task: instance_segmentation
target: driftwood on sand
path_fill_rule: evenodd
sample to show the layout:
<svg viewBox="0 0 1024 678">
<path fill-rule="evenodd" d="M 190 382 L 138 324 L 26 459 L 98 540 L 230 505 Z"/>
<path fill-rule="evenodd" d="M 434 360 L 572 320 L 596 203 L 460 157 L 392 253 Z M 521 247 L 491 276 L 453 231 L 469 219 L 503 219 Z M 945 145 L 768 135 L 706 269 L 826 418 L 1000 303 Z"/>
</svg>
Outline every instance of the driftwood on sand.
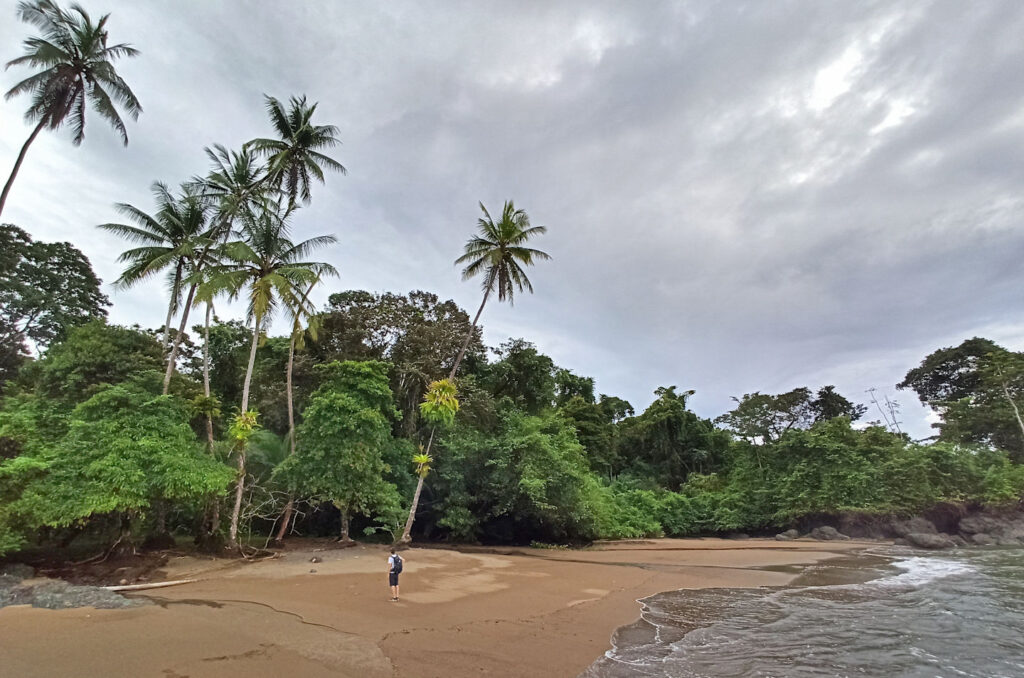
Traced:
<svg viewBox="0 0 1024 678">
<path fill-rule="evenodd" d="M 166 587 L 191 583 L 198 581 L 197 579 L 183 579 L 181 580 L 176 580 L 129 585 L 124 585 L 100 587 L 104 590 L 116 592 L 127 591 L 133 591 Z"/>
</svg>

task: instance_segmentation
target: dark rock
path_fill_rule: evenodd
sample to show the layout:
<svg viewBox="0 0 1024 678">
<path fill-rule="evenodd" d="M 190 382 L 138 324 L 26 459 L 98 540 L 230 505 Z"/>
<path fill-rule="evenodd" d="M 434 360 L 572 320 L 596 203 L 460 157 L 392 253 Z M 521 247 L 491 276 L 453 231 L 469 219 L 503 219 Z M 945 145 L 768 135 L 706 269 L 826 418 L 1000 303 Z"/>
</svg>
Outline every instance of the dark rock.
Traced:
<svg viewBox="0 0 1024 678">
<path fill-rule="evenodd" d="M 841 533 L 856 539 L 884 539 L 892 536 L 888 520 L 876 515 L 853 512 L 841 514 L 838 518 L 837 530 Z"/>
<path fill-rule="evenodd" d="M 973 544 L 982 546 L 993 545 L 996 543 L 996 539 L 990 535 L 985 533 L 976 533 L 970 536 L 970 540 Z"/>
<path fill-rule="evenodd" d="M 955 547 L 955 543 L 946 535 L 926 533 L 908 533 L 904 538 L 910 545 L 926 549 L 942 549 Z"/>
<path fill-rule="evenodd" d="M 829 526 L 821 526 L 813 529 L 809 536 L 815 539 L 826 541 L 837 540 L 848 540 L 851 538 L 839 532 L 833 527 Z"/>
<path fill-rule="evenodd" d="M 309 562 L 314 563 L 318 563 L 322 562 L 321 558 L 315 556 L 311 558 Z"/>
<path fill-rule="evenodd" d="M 776 540 L 783 541 L 791 540 L 799 538 L 800 534 L 798 530 L 794 529 L 790 529 L 778 534 L 775 537 Z"/>
<path fill-rule="evenodd" d="M 99 609 L 111 609 L 135 607 L 151 603 L 147 598 L 127 598 L 117 593 L 90 586 L 75 586 L 59 580 L 46 580 L 29 585 L 20 585 L 10 588 L 0 588 L 0 607 L 11 605 L 25 604 L 40 608 L 53 609 L 62 609 L 82 607 L 93 607 Z"/>
<path fill-rule="evenodd" d="M 908 520 L 893 522 L 891 526 L 892 531 L 899 537 L 907 537 L 908 534 L 937 534 L 937 530 L 934 524 L 925 518 L 915 517 Z"/>
<path fill-rule="evenodd" d="M 959 535 L 952 535 L 948 538 L 958 547 L 965 547 L 969 545 L 969 543 L 966 539 Z"/>
<path fill-rule="evenodd" d="M 1017 512 L 1007 513 L 977 513 L 963 518 L 960 522 L 959 530 L 965 534 L 985 533 L 995 537 L 1024 538 L 1024 514 Z"/>
</svg>

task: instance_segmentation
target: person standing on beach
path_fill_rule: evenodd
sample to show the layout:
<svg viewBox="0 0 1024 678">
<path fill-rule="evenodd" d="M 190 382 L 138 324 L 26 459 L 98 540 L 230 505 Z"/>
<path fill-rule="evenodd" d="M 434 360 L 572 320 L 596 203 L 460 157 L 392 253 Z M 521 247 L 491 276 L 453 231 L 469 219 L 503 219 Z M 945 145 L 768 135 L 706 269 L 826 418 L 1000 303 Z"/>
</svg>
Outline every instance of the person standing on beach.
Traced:
<svg viewBox="0 0 1024 678">
<path fill-rule="evenodd" d="M 396 550 L 392 547 L 388 561 L 388 574 L 392 597 L 391 600 L 395 602 L 399 601 L 399 576 L 403 568 L 403 561 L 401 557 L 396 554 Z"/>
</svg>

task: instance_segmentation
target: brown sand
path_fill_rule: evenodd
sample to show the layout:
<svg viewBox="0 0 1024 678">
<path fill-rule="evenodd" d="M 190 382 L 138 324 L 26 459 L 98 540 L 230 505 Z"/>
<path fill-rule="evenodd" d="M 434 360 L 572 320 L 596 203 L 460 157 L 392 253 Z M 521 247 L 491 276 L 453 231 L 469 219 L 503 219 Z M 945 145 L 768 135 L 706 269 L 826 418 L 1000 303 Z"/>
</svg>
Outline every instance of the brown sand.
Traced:
<svg viewBox="0 0 1024 678">
<path fill-rule="evenodd" d="M 198 583 L 151 591 L 158 605 L 122 610 L 77 609 L 57 611 L 16 607 L 0 609 L 0 676 L 26 678 L 61 676 L 80 678 L 170 678 L 357 677 L 576 676 L 607 649 L 612 631 L 639 616 L 637 600 L 661 591 L 685 588 L 785 585 L 800 571 L 795 565 L 810 564 L 867 546 L 858 542 L 827 543 L 705 539 L 609 543 L 582 550 L 507 549 L 498 553 L 421 549 L 406 550 L 401 603 L 390 602 L 386 579 L 386 549 L 370 546 L 324 551 L 290 551 L 284 558 L 247 564 L 179 558 L 166 567 L 167 579 L 199 577 Z"/>
</svg>

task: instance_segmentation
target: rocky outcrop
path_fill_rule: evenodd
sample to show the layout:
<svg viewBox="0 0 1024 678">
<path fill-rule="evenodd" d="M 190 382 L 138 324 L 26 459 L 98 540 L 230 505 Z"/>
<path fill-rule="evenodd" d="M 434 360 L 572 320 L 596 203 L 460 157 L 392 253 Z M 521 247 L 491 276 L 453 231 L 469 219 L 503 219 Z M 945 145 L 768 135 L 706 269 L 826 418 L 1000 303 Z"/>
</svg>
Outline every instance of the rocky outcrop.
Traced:
<svg viewBox="0 0 1024 678">
<path fill-rule="evenodd" d="M 987 545 L 992 544 L 1014 546 L 1024 543 L 1024 513 L 1017 511 L 1010 512 L 983 512 L 970 515 L 962 518 L 959 524 L 959 531 L 974 543 Z"/>
<path fill-rule="evenodd" d="M 894 521 L 891 525 L 891 530 L 896 536 L 905 538 L 910 534 L 937 534 L 938 531 L 932 522 L 922 517 L 915 517 L 908 520 L 900 521 Z"/>
<path fill-rule="evenodd" d="M 776 540 L 783 541 L 793 540 L 799 538 L 800 534 L 798 530 L 794 529 L 790 529 L 778 534 L 775 537 Z"/>
<path fill-rule="evenodd" d="M 833 527 L 829 526 L 821 526 L 813 529 L 809 536 L 815 539 L 824 541 L 841 540 L 849 540 L 850 537 L 841 533 Z"/>
<path fill-rule="evenodd" d="M 74 586 L 64 581 L 51 579 L 33 579 L 34 572 L 30 566 L 6 565 L 0 573 L 0 608 L 11 605 L 29 605 L 36 607 L 51 609 L 62 609 L 80 607 L 93 607 L 99 609 L 107 609 L 133 607 L 149 604 L 148 599 L 131 599 L 114 592 L 91 586 Z"/>
<path fill-rule="evenodd" d="M 909 545 L 925 549 L 943 549 L 956 547 L 956 543 L 947 535 L 922 532 L 911 532 L 902 537 Z"/>
</svg>

